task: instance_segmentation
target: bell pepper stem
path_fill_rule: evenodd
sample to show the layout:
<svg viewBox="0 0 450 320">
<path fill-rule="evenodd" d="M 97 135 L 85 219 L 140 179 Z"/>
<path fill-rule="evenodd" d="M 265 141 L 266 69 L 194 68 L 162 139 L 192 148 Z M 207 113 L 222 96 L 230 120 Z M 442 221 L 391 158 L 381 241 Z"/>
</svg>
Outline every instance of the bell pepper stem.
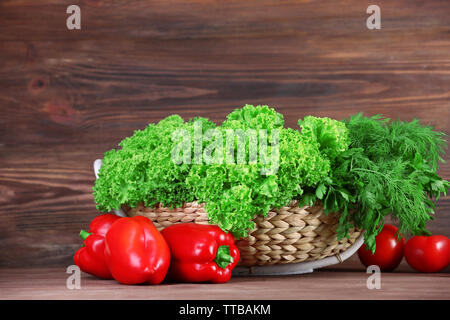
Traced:
<svg viewBox="0 0 450 320">
<path fill-rule="evenodd" d="M 80 233 L 80 237 L 84 240 L 90 235 L 93 233 L 90 233 L 84 230 L 81 230 Z"/>
<path fill-rule="evenodd" d="M 234 260 L 232 256 L 231 255 L 230 250 L 228 245 L 224 245 L 226 246 L 219 246 L 218 250 L 217 251 L 216 257 L 214 261 L 220 268 L 225 269 L 229 264 L 234 262 Z"/>
</svg>

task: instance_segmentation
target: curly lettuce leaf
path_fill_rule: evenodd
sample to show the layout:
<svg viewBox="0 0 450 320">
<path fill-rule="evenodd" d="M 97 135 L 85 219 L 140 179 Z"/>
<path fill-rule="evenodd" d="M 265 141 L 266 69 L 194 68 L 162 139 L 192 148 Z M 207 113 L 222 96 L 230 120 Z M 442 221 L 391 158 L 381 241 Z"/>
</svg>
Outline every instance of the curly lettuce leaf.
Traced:
<svg viewBox="0 0 450 320">
<path fill-rule="evenodd" d="M 310 137 L 312 141 L 317 141 L 319 145 L 319 149 L 323 153 L 332 161 L 340 154 L 348 149 L 349 143 L 350 142 L 348 134 L 348 130 L 344 123 L 326 117 L 322 118 L 311 116 L 306 116 L 303 120 L 299 119 L 298 124 L 302 129 L 301 131 L 304 136 Z"/>
<path fill-rule="evenodd" d="M 266 138 L 258 135 L 258 139 L 267 138 L 269 145 L 275 129 L 278 131 L 278 146 L 279 157 L 271 161 L 277 160 L 278 172 L 271 174 L 262 174 L 261 170 L 265 165 L 261 161 L 253 164 L 247 162 L 243 164 L 218 164 L 206 166 L 202 164 L 193 165 L 186 182 L 193 190 L 195 198 L 205 203 L 210 222 L 217 224 L 224 230 L 229 230 L 237 237 L 246 236 L 248 232 L 253 229 L 253 218 L 258 214 L 265 216 L 271 208 L 278 208 L 283 206 L 293 199 L 299 199 L 303 192 L 302 186 L 314 186 L 330 174 L 330 161 L 320 152 L 318 143 L 310 138 L 293 129 L 283 128 L 282 115 L 265 106 L 256 106 L 246 105 L 243 109 L 234 110 L 220 128 L 223 132 L 224 140 L 228 129 L 245 129 L 264 130 L 271 133 Z M 249 159 L 249 148 L 245 147 L 245 160 Z M 250 143 L 248 137 L 244 143 Z M 269 147 L 269 153 L 273 150 Z"/>
<path fill-rule="evenodd" d="M 113 209 L 119 209 L 123 203 L 135 208 L 141 201 L 145 206 L 152 207 L 159 203 L 168 206 L 180 206 L 184 202 L 194 201 L 194 196 L 192 190 L 186 187 L 185 180 L 191 169 L 191 165 L 186 163 L 177 164 L 172 161 L 172 151 L 177 143 L 172 140 L 172 134 L 175 130 L 182 129 L 192 135 L 194 131 L 194 121 L 201 121 L 203 132 L 217 125 L 204 118 L 196 118 L 186 122 L 179 115 L 172 115 L 162 120 L 157 124 L 150 124 L 143 130 L 135 130 L 134 135 L 123 140 L 119 145 L 120 149 L 106 152 L 103 159 L 103 163 L 94 187 L 94 199 L 97 204 L 97 208 L 102 211 L 109 211 Z"/>
</svg>

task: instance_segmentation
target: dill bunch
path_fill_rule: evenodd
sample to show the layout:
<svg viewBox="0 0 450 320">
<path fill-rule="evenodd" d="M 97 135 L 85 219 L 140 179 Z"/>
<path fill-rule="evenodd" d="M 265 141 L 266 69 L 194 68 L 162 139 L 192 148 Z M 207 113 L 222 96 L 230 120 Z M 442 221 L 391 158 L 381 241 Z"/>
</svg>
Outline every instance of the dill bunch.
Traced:
<svg viewBox="0 0 450 320">
<path fill-rule="evenodd" d="M 436 202 L 442 193 L 446 195 L 450 187 L 450 183 L 437 175 L 438 162 L 444 162 L 441 156 L 446 145 L 445 133 L 434 131 L 432 127 L 423 125 L 416 119 L 410 122 L 406 122 L 398 120 L 392 121 L 379 115 L 366 118 L 361 112 L 343 121 L 349 130 L 350 148 L 338 155 L 330 176 L 315 190 L 309 192 L 309 196 L 306 200 L 312 202 L 317 198 L 323 201 L 326 212 L 341 210 L 338 238 L 346 237 L 350 228 L 357 227 L 365 230 L 365 242 L 368 247 L 375 251 L 375 236 L 381 231 L 386 216 L 390 215 L 399 226 L 399 235 L 412 235 L 429 233 L 426 229 L 426 224 L 433 216 Z"/>
</svg>

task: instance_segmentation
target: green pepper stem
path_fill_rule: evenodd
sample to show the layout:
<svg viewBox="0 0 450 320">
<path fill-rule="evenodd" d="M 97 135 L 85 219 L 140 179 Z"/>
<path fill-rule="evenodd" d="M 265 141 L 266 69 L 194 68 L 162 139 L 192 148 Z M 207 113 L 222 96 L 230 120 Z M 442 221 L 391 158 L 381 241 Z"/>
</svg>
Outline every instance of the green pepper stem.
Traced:
<svg viewBox="0 0 450 320">
<path fill-rule="evenodd" d="M 218 250 L 217 251 L 216 257 L 214 261 L 220 268 L 225 269 L 229 264 L 234 262 L 234 260 L 232 256 L 231 255 L 230 250 L 228 245 L 224 245 L 226 246 L 219 246 Z"/>
<path fill-rule="evenodd" d="M 93 233 L 90 233 L 84 230 L 81 230 L 80 233 L 80 237 L 84 240 L 90 235 Z"/>
</svg>

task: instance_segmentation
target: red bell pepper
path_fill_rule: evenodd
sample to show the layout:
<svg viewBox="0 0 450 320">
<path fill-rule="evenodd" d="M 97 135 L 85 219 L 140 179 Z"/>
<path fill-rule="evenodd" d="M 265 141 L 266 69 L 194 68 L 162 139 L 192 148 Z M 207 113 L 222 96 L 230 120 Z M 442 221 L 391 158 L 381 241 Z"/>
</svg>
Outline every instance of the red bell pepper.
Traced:
<svg viewBox="0 0 450 320">
<path fill-rule="evenodd" d="M 188 282 L 206 282 L 221 283 L 226 282 L 230 279 L 232 270 L 239 261 L 240 254 L 235 244 L 233 236 L 222 231 L 218 226 L 210 225 L 203 225 L 192 223 L 181 223 L 172 225 L 166 228 L 161 232 L 169 245 L 172 256 L 172 260 L 169 272 L 169 277 L 174 280 Z"/>
<path fill-rule="evenodd" d="M 74 263 L 83 271 L 104 279 L 113 279 L 105 260 L 104 251 L 105 245 L 104 238 L 111 225 L 121 217 L 111 214 L 103 214 L 93 219 L 90 225 L 90 230 L 89 232 L 81 230 L 80 235 L 84 241 L 83 242 L 83 246 L 74 254 Z"/>
<path fill-rule="evenodd" d="M 105 251 L 106 261 L 114 279 L 123 284 L 137 284 L 141 283 L 158 284 L 164 280 L 170 265 L 170 250 L 168 244 L 160 233 L 148 218 L 140 216 L 122 218 L 113 224 L 106 235 L 105 240 Z"/>
</svg>

